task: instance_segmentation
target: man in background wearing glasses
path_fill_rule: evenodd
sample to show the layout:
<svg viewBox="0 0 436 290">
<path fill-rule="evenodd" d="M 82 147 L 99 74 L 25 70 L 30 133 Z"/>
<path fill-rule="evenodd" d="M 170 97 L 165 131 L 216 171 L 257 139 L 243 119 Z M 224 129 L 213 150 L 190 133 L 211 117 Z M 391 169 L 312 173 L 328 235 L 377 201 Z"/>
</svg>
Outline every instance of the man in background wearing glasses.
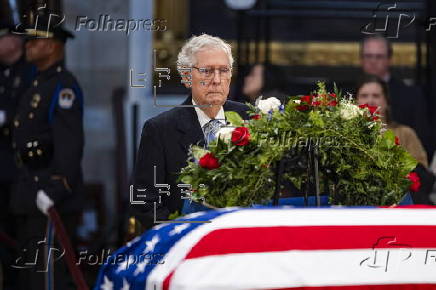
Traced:
<svg viewBox="0 0 436 290">
<path fill-rule="evenodd" d="M 146 229 L 151 227 L 155 220 L 166 220 L 170 214 L 177 211 L 180 213 L 183 205 L 181 189 L 177 187 L 177 178 L 181 169 L 187 165 L 188 152 L 190 145 L 195 144 L 207 147 L 208 143 L 214 139 L 219 128 L 226 125 L 225 111 L 234 111 L 240 114 L 242 118 L 247 119 L 247 106 L 227 99 L 231 82 L 233 58 L 230 45 L 219 38 L 205 34 L 191 37 L 182 48 L 178 56 L 177 66 L 185 86 L 192 91 L 183 104 L 146 121 L 143 128 L 140 146 L 138 151 L 134 174 L 134 193 L 141 202 L 131 203 L 133 213 Z M 156 204 L 157 210 L 153 210 Z"/>
</svg>

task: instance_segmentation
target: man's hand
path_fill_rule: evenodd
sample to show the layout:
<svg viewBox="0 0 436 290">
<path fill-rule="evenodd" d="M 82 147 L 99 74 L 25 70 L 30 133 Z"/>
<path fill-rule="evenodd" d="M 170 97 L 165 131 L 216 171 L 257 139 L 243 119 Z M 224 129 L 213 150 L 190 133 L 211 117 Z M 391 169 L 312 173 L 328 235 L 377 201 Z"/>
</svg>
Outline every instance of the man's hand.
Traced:
<svg viewBox="0 0 436 290">
<path fill-rule="evenodd" d="M 39 210 L 46 215 L 48 215 L 48 211 L 54 204 L 54 203 L 50 197 L 42 190 L 39 190 L 37 193 L 36 204 Z"/>
</svg>

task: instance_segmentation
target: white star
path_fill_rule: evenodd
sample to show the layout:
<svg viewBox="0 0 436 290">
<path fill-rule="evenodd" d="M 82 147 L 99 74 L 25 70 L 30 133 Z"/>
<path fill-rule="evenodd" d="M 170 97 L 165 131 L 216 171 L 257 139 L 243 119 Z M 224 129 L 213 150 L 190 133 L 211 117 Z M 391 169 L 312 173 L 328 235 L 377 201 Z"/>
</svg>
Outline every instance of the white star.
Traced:
<svg viewBox="0 0 436 290">
<path fill-rule="evenodd" d="M 150 241 L 145 241 L 146 247 L 143 252 L 144 253 L 152 252 L 157 243 L 160 241 L 159 237 L 156 235 L 154 235 Z"/>
<path fill-rule="evenodd" d="M 187 229 L 190 225 L 187 223 L 183 223 L 185 224 L 178 225 L 174 227 L 174 229 L 169 232 L 169 235 L 172 236 L 178 234 L 180 234 L 183 230 Z"/>
<path fill-rule="evenodd" d="M 126 259 L 121 263 L 119 265 L 115 273 L 119 273 L 119 272 L 127 270 L 128 267 L 135 262 L 134 256 L 133 255 L 129 255 L 128 259 Z"/>
<path fill-rule="evenodd" d="M 127 279 L 123 278 L 123 285 L 121 289 L 122 290 L 128 290 L 130 289 L 130 285 L 129 284 L 126 280 Z"/>
<path fill-rule="evenodd" d="M 108 276 L 104 276 L 104 283 L 105 284 L 101 285 L 101 289 L 104 290 L 113 290 L 113 282 L 110 281 L 107 277 Z"/>
<path fill-rule="evenodd" d="M 136 270 L 135 268 L 134 276 L 136 276 L 140 273 L 144 272 L 145 268 L 149 261 L 146 258 L 144 261 L 138 264 Z"/>
</svg>

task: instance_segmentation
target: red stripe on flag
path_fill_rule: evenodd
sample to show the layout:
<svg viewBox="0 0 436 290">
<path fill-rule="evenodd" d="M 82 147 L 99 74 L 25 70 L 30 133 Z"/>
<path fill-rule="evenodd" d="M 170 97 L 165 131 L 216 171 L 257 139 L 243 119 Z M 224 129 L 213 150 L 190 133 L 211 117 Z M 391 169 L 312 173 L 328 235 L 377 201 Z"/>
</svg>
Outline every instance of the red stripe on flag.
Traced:
<svg viewBox="0 0 436 290">
<path fill-rule="evenodd" d="M 363 285 L 341 286 L 329 286 L 309 287 L 305 287 L 283 288 L 272 288 L 268 290 L 337 290 L 394 290 L 432 290 L 436 290 L 436 284 L 398 284 L 396 285 Z"/>
<path fill-rule="evenodd" d="M 162 287 L 163 290 L 169 290 L 171 280 L 175 272 L 174 270 L 164 279 Z"/>
<path fill-rule="evenodd" d="M 416 205 L 404 205 L 386 206 L 379 206 L 379 208 L 390 208 L 394 209 L 398 208 L 405 209 L 436 209 L 436 206 L 430 205 L 426 205 L 418 204 Z"/>
<path fill-rule="evenodd" d="M 322 226 L 262 227 L 219 229 L 211 232 L 202 238 L 187 255 L 185 259 L 189 259 L 212 255 L 219 255 L 235 253 L 248 253 L 299 250 L 320 250 L 353 249 L 392 248 L 436 248 L 436 226 L 423 226 L 419 225 L 409 226 L 400 225 L 396 226 L 388 225 L 380 226 Z"/>
</svg>

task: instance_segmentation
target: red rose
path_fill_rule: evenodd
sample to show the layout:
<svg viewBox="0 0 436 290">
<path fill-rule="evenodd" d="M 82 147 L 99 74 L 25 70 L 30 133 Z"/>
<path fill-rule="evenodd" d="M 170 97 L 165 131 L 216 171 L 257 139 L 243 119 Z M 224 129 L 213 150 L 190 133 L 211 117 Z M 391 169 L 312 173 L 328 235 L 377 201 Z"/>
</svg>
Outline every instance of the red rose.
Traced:
<svg viewBox="0 0 436 290">
<path fill-rule="evenodd" d="M 256 120 L 257 120 L 261 119 L 261 115 L 260 114 L 257 114 L 253 115 L 249 118 Z"/>
<path fill-rule="evenodd" d="M 329 95 L 334 98 L 338 97 L 337 96 L 336 94 L 332 93 L 329 94 Z"/>
<path fill-rule="evenodd" d="M 419 190 L 421 186 L 420 178 L 416 172 L 410 172 L 407 176 L 407 178 L 413 183 L 410 186 L 410 190 L 414 192 L 420 191 Z"/>
<path fill-rule="evenodd" d="M 240 146 L 244 146 L 248 144 L 250 139 L 250 134 L 248 128 L 244 127 L 238 127 L 233 130 L 231 140 L 234 145 Z"/>
<path fill-rule="evenodd" d="M 331 101 L 328 103 L 328 106 L 337 106 L 337 101 L 335 100 Z"/>
<path fill-rule="evenodd" d="M 310 104 L 311 102 L 312 97 L 308 95 L 304 96 L 303 95 L 300 99 L 300 101 L 305 103 Z"/>
<path fill-rule="evenodd" d="M 203 168 L 205 168 L 211 170 L 215 169 L 220 167 L 220 165 L 217 158 L 212 154 L 214 153 L 208 153 L 201 157 L 199 161 L 199 165 Z"/>
<path fill-rule="evenodd" d="M 296 106 L 296 109 L 300 111 L 305 111 L 309 110 L 309 106 L 307 105 L 300 105 Z"/>
<path fill-rule="evenodd" d="M 377 106 L 371 106 L 367 104 L 362 104 L 364 105 L 359 105 L 359 108 L 365 109 L 363 108 L 368 108 L 369 112 L 370 112 L 371 116 L 374 121 L 379 120 L 379 117 L 376 115 L 375 114 L 378 108 Z"/>
<path fill-rule="evenodd" d="M 321 105 L 321 101 L 314 101 L 313 103 L 312 101 L 312 106 L 320 106 Z"/>
<path fill-rule="evenodd" d="M 400 145 L 400 141 L 398 137 L 396 135 L 395 138 L 395 143 L 396 145 Z"/>
<path fill-rule="evenodd" d="M 378 108 L 377 106 L 371 106 L 367 104 L 362 104 L 364 105 L 359 105 L 359 108 L 365 109 L 363 108 L 368 108 L 368 109 L 371 114 L 371 115 L 375 115 L 374 114 Z"/>
</svg>

